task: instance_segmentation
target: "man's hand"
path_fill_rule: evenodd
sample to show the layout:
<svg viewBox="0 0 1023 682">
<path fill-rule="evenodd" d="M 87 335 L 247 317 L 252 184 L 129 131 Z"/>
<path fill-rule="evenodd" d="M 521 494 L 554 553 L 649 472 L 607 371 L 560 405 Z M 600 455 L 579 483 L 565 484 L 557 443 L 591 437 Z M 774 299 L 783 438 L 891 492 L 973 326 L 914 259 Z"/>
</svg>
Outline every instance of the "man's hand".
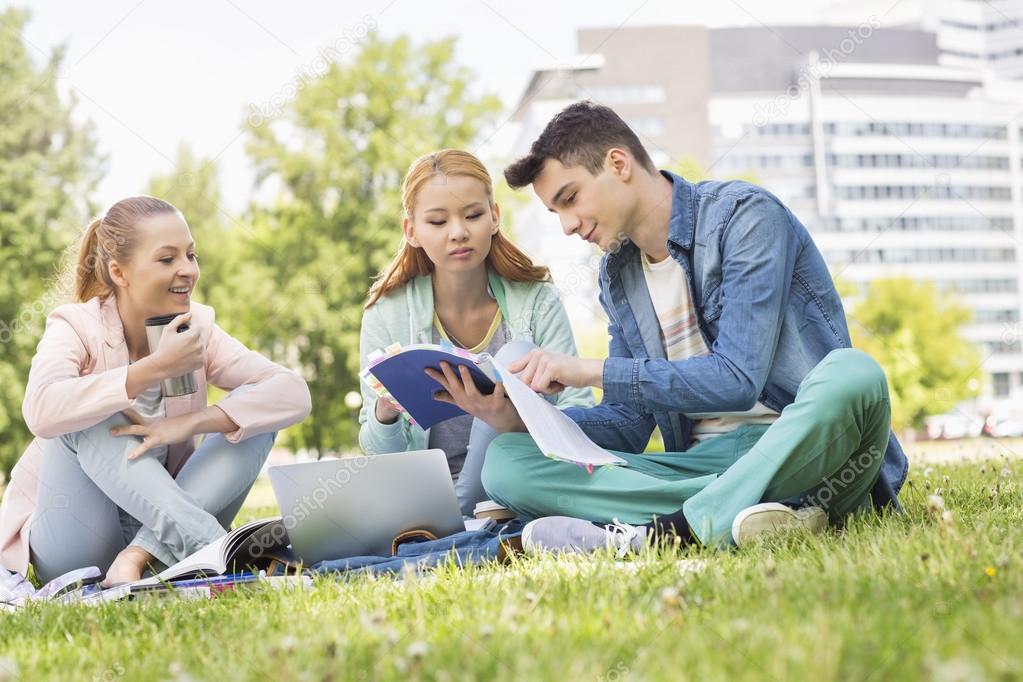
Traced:
<svg viewBox="0 0 1023 682">
<path fill-rule="evenodd" d="M 555 352 L 535 349 L 508 366 L 508 370 L 518 375 L 521 381 L 535 391 L 547 394 L 556 394 L 568 387 L 582 387 L 591 386 L 597 388 L 602 388 L 604 360 L 586 359 Z"/>
<path fill-rule="evenodd" d="M 499 432 L 509 432 L 514 431 L 523 432 L 527 430 L 516 409 L 506 395 L 502 383 L 497 383 L 495 390 L 491 395 L 483 395 L 475 385 L 467 367 L 457 366 L 457 373 L 449 363 L 441 361 L 440 366 L 441 371 L 431 368 L 425 370 L 426 374 L 441 384 L 444 390 L 433 395 L 435 400 L 455 405 L 475 417 L 480 419 Z"/>
</svg>

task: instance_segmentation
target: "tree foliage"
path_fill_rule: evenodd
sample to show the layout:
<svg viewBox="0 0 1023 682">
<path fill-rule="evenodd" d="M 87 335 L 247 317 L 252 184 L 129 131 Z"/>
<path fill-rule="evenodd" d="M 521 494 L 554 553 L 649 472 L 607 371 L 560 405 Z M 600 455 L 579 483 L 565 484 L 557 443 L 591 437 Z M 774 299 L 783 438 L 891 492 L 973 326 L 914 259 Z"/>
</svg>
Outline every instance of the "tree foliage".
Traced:
<svg viewBox="0 0 1023 682">
<path fill-rule="evenodd" d="M 921 427 L 926 416 L 948 412 L 960 402 L 978 395 L 982 364 L 978 349 L 960 334 L 960 328 L 971 320 L 970 312 L 953 300 L 939 295 L 932 283 L 903 278 L 875 279 L 850 316 L 850 328 L 855 346 L 867 352 L 877 360 L 887 373 L 892 404 L 892 420 L 895 428 Z"/>
<path fill-rule="evenodd" d="M 39 64 L 30 52 L 22 34 L 29 17 L 24 11 L 9 9 L 0 13 L 0 110 L 0 435 L 0 470 L 7 472 L 31 438 L 20 413 L 30 362 L 47 313 L 67 295 L 53 286 L 66 250 L 75 239 L 94 208 L 86 202 L 100 175 L 102 162 L 98 156 L 92 127 L 73 121 L 74 100 L 60 96 L 57 74 L 64 60 L 64 48 L 57 48 Z"/>
</svg>

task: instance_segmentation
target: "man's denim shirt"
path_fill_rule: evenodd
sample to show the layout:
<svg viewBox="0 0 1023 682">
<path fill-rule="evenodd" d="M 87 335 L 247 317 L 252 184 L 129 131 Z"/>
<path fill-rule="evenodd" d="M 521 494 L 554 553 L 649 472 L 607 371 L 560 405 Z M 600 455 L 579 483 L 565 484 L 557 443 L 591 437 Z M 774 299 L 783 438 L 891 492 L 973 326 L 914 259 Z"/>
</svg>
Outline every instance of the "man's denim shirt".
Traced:
<svg viewBox="0 0 1023 682">
<path fill-rule="evenodd" d="M 603 402 L 594 408 L 569 408 L 564 410 L 602 447 L 630 452 L 643 452 L 655 425 L 660 428 L 666 452 L 686 450 L 690 443 L 691 423 L 684 413 L 749 410 L 757 400 L 777 411 L 792 403 L 801 380 L 832 350 L 851 347 L 843 306 L 824 261 L 806 228 L 778 199 L 764 189 L 741 181 L 691 183 L 669 172 L 662 172 L 674 185 L 667 249 L 686 274 L 704 341 L 712 353 L 676 362 L 666 360 L 659 325 L 645 282 L 638 248 L 628 240 L 602 258 L 599 277 L 601 303 L 609 318 L 610 349 L 603 373 Z M 899 508 L 896 495 L 907 475 L 908 462 L 893 433 L 889 439 L 880 477 L 871 494 L 876 507 L 889 503 Z"/>
</svg>

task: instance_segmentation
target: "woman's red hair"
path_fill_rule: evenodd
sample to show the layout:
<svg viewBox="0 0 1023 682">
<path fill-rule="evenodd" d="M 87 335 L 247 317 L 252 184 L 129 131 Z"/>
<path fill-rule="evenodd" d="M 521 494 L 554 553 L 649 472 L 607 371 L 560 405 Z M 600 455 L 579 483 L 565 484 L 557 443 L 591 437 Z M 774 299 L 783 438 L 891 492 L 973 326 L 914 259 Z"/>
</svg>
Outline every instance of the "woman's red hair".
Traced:
<svg viewBox="0 0 1023 682">
<path fill-rule="evenodd" d="M 412 163 L 404 179 L 402 187 L 402 204 L 406 216 L 412 220 L 417 197 L 425 182 L 438 175 L 465 176 L 479 180 L 486 189 L 489 201 L 493 204 L 492 178 L 480 160 L 468 152 L 452 149 L 445 149 L 421 157 Z M 422 248 L 413 246 L 403 239 L 397 254 L 391 262 L 376 278 L 369 292 L 366 308 L 371 307 L 382 297 L 400 288 L 416 277 L 433 273 L 434 265 Z M 548 267 L 535 265 L 528 255 L 506 238 L 499 230 L 493 237 L 490 250 L 485 260 L 486 266 L 506 280 L 520 282 L 542 282 L 552 280 Z"/>
</svg>

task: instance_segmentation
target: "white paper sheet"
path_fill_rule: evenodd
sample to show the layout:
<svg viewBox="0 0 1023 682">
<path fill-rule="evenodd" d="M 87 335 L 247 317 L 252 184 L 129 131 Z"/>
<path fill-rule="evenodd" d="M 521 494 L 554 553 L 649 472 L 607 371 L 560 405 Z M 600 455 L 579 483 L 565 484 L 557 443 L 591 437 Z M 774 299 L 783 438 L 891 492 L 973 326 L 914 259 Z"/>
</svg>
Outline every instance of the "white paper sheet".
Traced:
<svg viewBox="0 0 1023 682">
<path fill-rule="evenodd" d="M 549 457 L 586 466 L 625 465 L 625 460 L 603 449 L 590 440 L 576 423 L 560 410 L 531 389 L 496 360 L 491 360 L 499 372 L 508 396 L 517 409 L 522 420 L 541 451 Z"/>
</svg>

